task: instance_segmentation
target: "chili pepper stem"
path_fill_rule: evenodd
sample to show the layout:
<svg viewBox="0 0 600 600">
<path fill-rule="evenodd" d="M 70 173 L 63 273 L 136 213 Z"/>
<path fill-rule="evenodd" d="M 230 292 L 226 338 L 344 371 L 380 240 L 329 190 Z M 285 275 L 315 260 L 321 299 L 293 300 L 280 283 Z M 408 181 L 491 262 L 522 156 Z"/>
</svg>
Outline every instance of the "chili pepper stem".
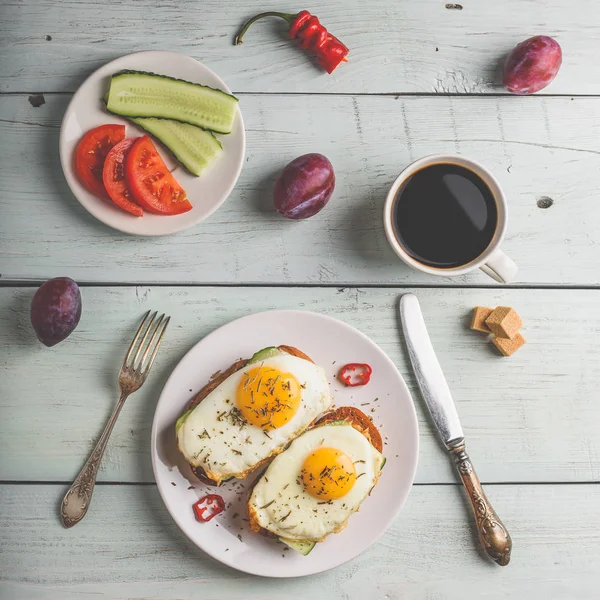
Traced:
<svg viewBox="0 0 600 600">
<path fill-rule="evenodd" d="M 242 39 L 244 35 L 250 26 L 256 21 L 264 17 L 272 16 L 281 18 L 287 21 L 291 25 L 295 19 L 296 19 L 297 15 L 288 13 L 276 12 L 272 11 L 268 11 L 257 15 L 245 22 L 239 31 L 234 40 L 234 45 L 239 45 L 243 43 Z"/>
</svg>

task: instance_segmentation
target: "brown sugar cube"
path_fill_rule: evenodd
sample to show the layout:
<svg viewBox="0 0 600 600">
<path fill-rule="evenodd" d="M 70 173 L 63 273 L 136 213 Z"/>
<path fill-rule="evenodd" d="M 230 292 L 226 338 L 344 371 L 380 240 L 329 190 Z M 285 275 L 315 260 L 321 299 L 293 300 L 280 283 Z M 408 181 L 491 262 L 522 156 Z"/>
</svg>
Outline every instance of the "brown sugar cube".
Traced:
<svg viewBox="0 0 600 600">
<path fill-rule="evenodd" d="M 481 332 L 490 334 L 491 332 L 490 328 L 487 325 L 485 321 L 493 311 L 492 309 L 485 307 L 480 306 L 476 306 L 473 310 L 471 324 L 470 329 Z"/>
<path fill-rule="evenodd" d="M 522 321 L 516 311 L 510 307 L 499 306 L 495 309 L 492 312 L 485 322 L 495 336 L 507 339 L 513 339 L 517 334 L 522 325 Z"/>
<path fill-rule="evenodd" d="M 523 336 L 518 332 L 513 338 L 514 339 L 509 339 L 497 337 L 493 337 L 491 341 L 501 353 L 504 356 L 510 356 L 525 344 L 526 341 Z"/>
</svg>

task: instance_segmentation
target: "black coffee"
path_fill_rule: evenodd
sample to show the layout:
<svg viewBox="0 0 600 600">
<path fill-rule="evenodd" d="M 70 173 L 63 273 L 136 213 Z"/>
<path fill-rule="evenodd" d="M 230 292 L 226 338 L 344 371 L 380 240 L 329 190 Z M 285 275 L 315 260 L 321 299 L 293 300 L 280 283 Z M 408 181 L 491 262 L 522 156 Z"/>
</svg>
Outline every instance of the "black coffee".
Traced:
<svg viewBox="0 0 600 600">
<path fill-rule="evenodd" d="M 491 242 L 497 223 L 497 207 L 491 191 L 480 177 L 466 168 L 452 164 L 436 164 L 419 170 L 406 180 L 395 196 L 392 212 L 392 219 L 395 235 L 408 254 L 418 261 L 426 265 L 439 268 L 451 268 L 465 265 L 482 254 Z"/>
</svg>

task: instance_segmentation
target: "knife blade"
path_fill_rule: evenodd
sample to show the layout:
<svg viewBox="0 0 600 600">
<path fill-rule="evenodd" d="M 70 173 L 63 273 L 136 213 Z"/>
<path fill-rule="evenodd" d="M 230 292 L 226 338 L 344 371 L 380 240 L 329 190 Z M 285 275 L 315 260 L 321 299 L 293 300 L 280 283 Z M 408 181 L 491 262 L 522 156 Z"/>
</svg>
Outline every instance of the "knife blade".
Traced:
<svg viewBox="0 0 600 600">
<path fill-rule="evenodd" d="M 430 340 L 417 297 L 412 294 L 406 294 L 401 297 L 399 310 L 408 352 L 420 390 L 430 412 L 438 433 L 442 441 L 447 447 L 464 438 L 463 432 L 456 407 L 446 380 Z"/>
<path fill-rule="evenodd" d="M 471 461 L 466 451 L 464 436 L 454 401 L 430 340 L 418 300 L 413 294 L 406 294 L 401 297 L 399 311 L 409 355 L 418 384 L 440 437 L 451 455 L 462 482 L 469 497 L 480 540 L 486 554 L 500 566 L 509 564 L 512 548 L 512 541 L 509 533 L 487 498 Z"/>
</svg>

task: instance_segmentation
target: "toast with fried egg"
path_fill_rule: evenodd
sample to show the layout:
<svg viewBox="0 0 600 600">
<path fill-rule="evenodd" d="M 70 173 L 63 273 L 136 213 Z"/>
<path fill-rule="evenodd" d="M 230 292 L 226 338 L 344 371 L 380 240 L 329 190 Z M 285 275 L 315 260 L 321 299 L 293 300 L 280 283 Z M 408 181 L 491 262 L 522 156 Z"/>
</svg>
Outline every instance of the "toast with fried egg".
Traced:
<svg viewBox="0 0 600 600">
<path fill-rule="evenodd" d="M 288 448 L 274 459 L 255 483 L 248 496 L 247 507 L 250 529 L 269 537 L 276 537 L 302 554 L 307 555 L 316 544 L 332 533 L 339 533 L 347 524 L 350 516 L 357 511 L 378 481 L 385 459 L 382 455 L 382 438 L 375 425 L 362 411 L 353 407 L 342 407 L 323 416 L 309 429 L 292 441 Z"/>
<path fill-rule="evenodd" d="M 178 420 L 176 426 L 177 446 L 197 477 L 205 483 L 218 485 L 229 478 L 242 479 L 281 451 L 296 437 L 308 428 L 332 403 L 326 372 L 296 347 L 282 345 L 263 349 L 248 360 L 240 359 L 204 386 L 189 403 L 188 409 Z"/>
</svg>

